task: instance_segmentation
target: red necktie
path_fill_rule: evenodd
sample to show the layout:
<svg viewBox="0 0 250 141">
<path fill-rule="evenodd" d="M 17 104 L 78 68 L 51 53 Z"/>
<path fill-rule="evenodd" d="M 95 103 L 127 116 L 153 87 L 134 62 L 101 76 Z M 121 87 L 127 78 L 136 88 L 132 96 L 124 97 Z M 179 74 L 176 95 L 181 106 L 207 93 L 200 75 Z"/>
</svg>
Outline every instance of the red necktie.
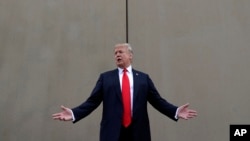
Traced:
<svg viewBox="0 0 250 141">
<path fill-rule="evenodd" d="M 130 92 L 130 88 L 129 79 L 126 73 L 127 71 L 125 68 L 123 71 L 122 86 L 122 92 L 123 108 L 123 123 L 122 123 L 124 127 L 128 127 L 130 125 L 131 121 L 131 105 Z"/>
</svg>

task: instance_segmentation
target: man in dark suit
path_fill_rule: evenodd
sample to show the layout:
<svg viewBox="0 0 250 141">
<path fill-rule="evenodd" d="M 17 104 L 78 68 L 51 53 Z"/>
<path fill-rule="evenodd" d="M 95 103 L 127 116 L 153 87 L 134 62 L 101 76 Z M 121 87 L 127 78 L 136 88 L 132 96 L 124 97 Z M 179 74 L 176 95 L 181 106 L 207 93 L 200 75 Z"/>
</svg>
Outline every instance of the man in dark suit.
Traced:
<svg viewBox="0 0 250 141">
<path fill-rule="evenodd" d="M 149 76 L 142 72 L 133 69 L 131 65 L 133 56 L 132 47 L 126 43 L 123 44 L 117 44 L 115 47 L 114 52 L 116 64 L 118 68 L 101 74 L 89 98 L 79 106 L 72 109 L 62 106 L 62 112 L 56 113 L 52 115 L 55 120 L 68 121 L 73 121 L 74 124 L 88 115 L 99 106 L 102 101 L 103 103 L 103 109 L 100 133 L 100 141 L 151 141 L 148 113 L 147 110 L 147 101 L 160 112 L 175 121 L 179 119 L 189 119 L 197 116 L 197 111 L 188 108 L 189 104 L 186 104 L 179 107 L 172 105 L 160 96 Z"/>
</svg>

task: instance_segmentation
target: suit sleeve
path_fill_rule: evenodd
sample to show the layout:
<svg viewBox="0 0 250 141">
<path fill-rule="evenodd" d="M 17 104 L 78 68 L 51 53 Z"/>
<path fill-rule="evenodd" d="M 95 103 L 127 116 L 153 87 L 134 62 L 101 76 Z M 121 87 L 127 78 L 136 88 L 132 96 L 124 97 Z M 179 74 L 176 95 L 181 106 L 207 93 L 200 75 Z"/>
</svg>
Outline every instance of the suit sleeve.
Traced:
<svg viewBox="0 0 250 141">
<path fill-rule="evenodd" d="M 99 106 L 102 101 L 103 97 L 102 99 L 103 92 L 102 94 L 102 87 L 103 83 L 102 79 L 102 75 L 101 74 L 91 94 L 87 100 L 80 105 L 72 109 L 73 115 L 74 113 L 75 121 L 74 119 L 73 123 L 79 122 L 78 121 L 87 116 Z"/>
<path fill-rule="evenodd" d="M 178 107 L 170 103 L 166 100 L 162 98 L 158 92 L 149 76 L 147 76 L 148 88 L 148 100 L 151 105 L 160 112 L 165 115 L 172 119 L 172 120 L 176 121 L 179 120 L 175 118 L 175 115 Z"/>
</svg>

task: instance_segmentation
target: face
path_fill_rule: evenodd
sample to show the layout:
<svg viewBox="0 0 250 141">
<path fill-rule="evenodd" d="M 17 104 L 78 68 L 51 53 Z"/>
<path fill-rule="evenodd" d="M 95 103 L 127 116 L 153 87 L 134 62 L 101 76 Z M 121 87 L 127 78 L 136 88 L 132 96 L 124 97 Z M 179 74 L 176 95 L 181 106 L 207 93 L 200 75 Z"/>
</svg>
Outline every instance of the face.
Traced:
<svg viewBox="0 0 250 141">
<path fill-rule="evenodd" d="M 114 55 L 116 63 L 117 66 L 121 68 L 127 68 L 130 64 L 131 66 L 132 60 L 132 53 L 129 51 L 127 46 L 120 44 L 121 45 L 117 45 L 115 46 Z"/>
</svg>

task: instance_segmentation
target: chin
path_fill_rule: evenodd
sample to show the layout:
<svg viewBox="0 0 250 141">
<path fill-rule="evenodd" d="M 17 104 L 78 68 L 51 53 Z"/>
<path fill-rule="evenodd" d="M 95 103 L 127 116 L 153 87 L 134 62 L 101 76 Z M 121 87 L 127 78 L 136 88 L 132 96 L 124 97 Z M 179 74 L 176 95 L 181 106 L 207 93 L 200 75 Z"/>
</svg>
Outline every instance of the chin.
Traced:
<svg viewBox="0 0 250 141">
<path fill-rule="evenodd" d="M 116 65 L 120 68 L 121 68 L 125 67 L 121 64 L 118 64 Z"/>
</svg>

